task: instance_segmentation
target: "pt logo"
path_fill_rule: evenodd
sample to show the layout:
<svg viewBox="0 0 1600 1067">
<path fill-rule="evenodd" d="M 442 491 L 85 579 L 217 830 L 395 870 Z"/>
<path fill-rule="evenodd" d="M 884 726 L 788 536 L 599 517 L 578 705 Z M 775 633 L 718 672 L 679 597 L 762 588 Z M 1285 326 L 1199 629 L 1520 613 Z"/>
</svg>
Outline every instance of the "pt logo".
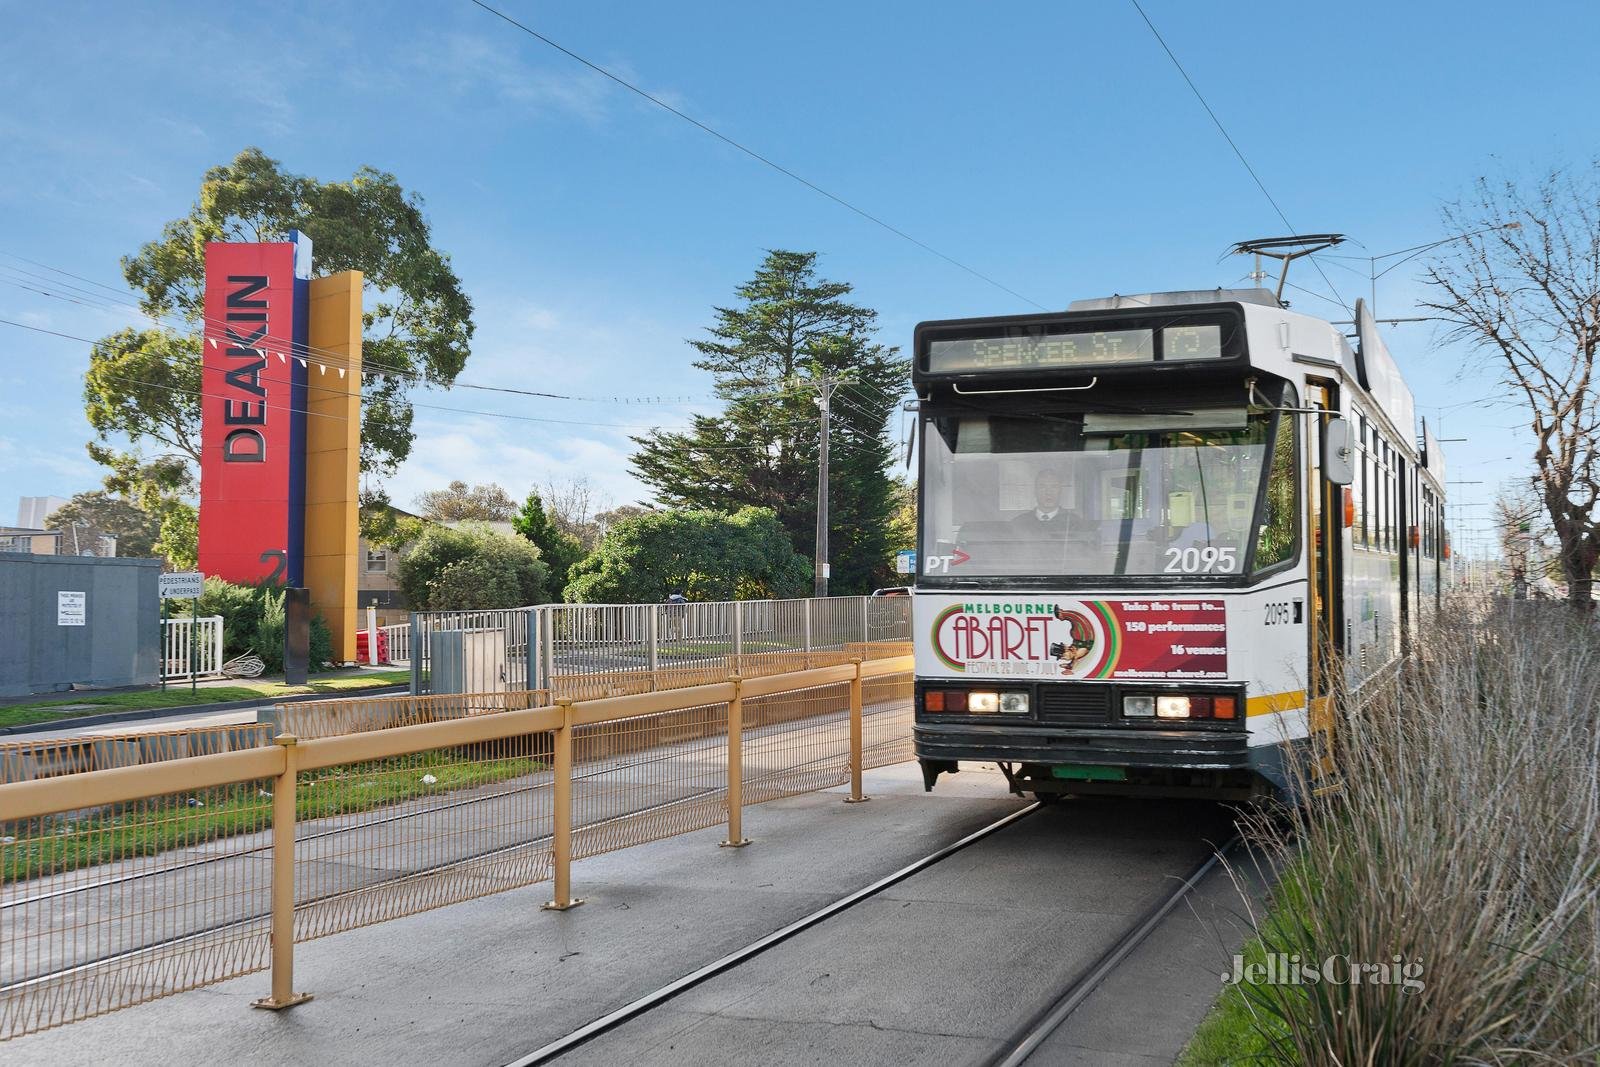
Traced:
<svg viewBox="0 0 1600 1067">
<path fill-rule="evenodd" d="M 948 573 L 951 567 L 962 565 L 971 558 L 969 554 L 959 549 L 955 549 L 951 554 L 943 555 L 930 555 L 925 559 L 924 574 L 941 574 Z"/>
</svg>

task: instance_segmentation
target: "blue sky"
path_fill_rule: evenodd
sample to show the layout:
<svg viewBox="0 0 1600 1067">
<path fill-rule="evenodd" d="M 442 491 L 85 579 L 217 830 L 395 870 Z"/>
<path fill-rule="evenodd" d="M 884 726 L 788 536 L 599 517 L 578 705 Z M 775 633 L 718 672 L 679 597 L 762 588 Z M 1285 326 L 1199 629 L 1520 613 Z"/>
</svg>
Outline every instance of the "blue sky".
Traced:
<svg viewBox="0 0 1600 1067">
<path fill-rule="evenodd" d="M 390 171 L 425 198 L 438 245 L 449 252 L 477 308 L 478 342 L 464 379 L 593 396 L 705 396 L 709 384 L 685 345 L 770 247 L 820 250 L 825 275 L 854 283 L 861 301 L 880 309 L 883 341 L 905 345 L 919 319 L 1027 311 L 1028 306 L 749 160 L 465 2 L 422 4 L 0 3 L 0 250 L 115 284 L 119 260 L 192 203 L 203 170 L 257 144 L 294 172 L 341 179 L 364 163 Z M 757 150 L 1043 305 L 1107 293 L 1234 284 L 1249 265 L 1219 256 L 1231 241 L 1285 230 L 1129 3 L 682 5 L 503 1 L 508 12 Z M 1438 208 L 1481 174 L 1517 174 L 1592 157 L 1600 74 L 1591 58 L 1600 12 L 1594 3 L 1352 3 L 1248 8 L 1148 0 L 1145 6 L 1294 225 L 1303 232 L 1345 231 L 1374 255 L 1441 237 Z M 458 393 L 428 402 L 598 424 L 578 427 L 419 411 L 416 455 L 390 483 L 397 503 L 454 477 L 497 480 L 517 496 L 544 478 L 586 475 L 617 503 L 645 494 L 626 472 L 627 427 L 680 424 L 696 404 L 572 403 Z M 68 494 L 97 485 L 80 398 L 86 345 L 0 326 L 0 523 L 20 494 Z M 1459 501 L 1489 501 L 1498 482 L 1528 468 L 1515 409 L 1477 400 L 1503 391 L 1463 350 L 1435 345 L 1428 325 L 1394 329 L 1388 340 L 1441 436 L 1470 436 L 1450 454 Z M 0 284 L 0 317 L 92 338 L 133 320 Z M 1380 282 L 1380 313 L 1411 314 L 1420 289 L 1409 266 Z M 1330 263 L 1327 275 L 1348 301 L 1363 293 L 1365 279 Z M 1297 292 L 1297 307 L 1339 317 L 1336 304 Z M 1309 270 L 1299 284 L 1327 290 Z"/>
</svg>

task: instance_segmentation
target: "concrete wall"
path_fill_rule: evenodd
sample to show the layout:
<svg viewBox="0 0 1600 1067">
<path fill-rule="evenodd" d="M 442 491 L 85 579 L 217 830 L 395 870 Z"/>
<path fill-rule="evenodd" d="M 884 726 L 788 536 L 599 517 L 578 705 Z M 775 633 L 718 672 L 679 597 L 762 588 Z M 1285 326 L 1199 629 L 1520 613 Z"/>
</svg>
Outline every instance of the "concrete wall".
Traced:
<svg viewBox="0 0 1600 1067">
<path fill-rule="evenodd" d="M 0 553 L 0 697 L 65 691 L 75 684 L 107 687 L 159 682 L 160 610 L 157 589 L 162 561 L 151 559 L 75 557 Z M 83 591 L 86 595 L 86 622 L 81 626 L 57 625 L 58 591 Z"/>
</svg>

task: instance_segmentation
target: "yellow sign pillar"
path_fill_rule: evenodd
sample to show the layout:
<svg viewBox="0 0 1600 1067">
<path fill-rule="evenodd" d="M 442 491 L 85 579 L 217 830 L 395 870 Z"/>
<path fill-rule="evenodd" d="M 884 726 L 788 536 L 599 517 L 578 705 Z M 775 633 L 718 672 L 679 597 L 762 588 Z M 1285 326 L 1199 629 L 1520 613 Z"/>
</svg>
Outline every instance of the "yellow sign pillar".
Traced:
<svg viewBox="0 0 1600 1067">
<path fill-rule="evenodd" d="M 336 664 L 356 661 L 359 518 L 358 504 L 361 409 L 362 321 L 363 275 L 357 270 L 311 279 L 308 323 L 304 574 L 313 609 L 322 614 L 332 635 L 332 659 Z"/>
</svg>

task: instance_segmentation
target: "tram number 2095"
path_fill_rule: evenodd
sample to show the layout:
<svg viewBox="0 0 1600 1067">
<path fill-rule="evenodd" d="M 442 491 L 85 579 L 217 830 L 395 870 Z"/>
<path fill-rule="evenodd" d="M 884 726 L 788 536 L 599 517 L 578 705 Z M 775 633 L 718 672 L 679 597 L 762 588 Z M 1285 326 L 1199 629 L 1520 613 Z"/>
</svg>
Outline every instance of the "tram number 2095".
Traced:
<svg viewBox="0 0 1600 1067">
<path fill-rule="evenodd" d="M 1230 547 L 1209 547 L 1170 548 L 1166 550 L 1167 562 L 1164 569 L 1165 573 L 1232 573 L 1237 567 L 1237 549 Z"/>
</svg>

